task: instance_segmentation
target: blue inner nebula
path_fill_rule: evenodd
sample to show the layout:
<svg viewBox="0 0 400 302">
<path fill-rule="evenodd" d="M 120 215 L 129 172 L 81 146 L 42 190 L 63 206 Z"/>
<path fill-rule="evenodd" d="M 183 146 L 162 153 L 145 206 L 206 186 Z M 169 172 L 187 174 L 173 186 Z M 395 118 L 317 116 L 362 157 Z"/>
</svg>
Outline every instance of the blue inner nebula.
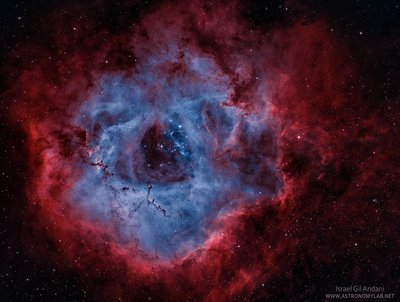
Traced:
<svg viewBox="0 0 400 302">
<path fill-rule="evenodd" d="M 138 249 L 160 259 L 171 259 L 185 255 L 200 246 L 216 230 L 213 221 L 240 206 L 253 201 L 261 196 L 271 198 L 280 190 L 281 182 L 275 165 L 276 157 L 276 136 L 268 116 L 268 103 L 263 112 L 249 112 L 234 106 L 227 106 L 226 102 L 232 94 L 232 81 L 209 56 L 191 55 L 189 50 L 183 51 L 172 46 L 167 53 L 142 59 L 133 73 L 108 73 L 97 76 L 95 86 L 80 108 L 74 122 L 87 133 L 87 159 L 79 164 L 82 174 L 72 190 L 73 197 L 90 219 L 112 226 L 121 244 L 137 244 Z"/>
</svg>

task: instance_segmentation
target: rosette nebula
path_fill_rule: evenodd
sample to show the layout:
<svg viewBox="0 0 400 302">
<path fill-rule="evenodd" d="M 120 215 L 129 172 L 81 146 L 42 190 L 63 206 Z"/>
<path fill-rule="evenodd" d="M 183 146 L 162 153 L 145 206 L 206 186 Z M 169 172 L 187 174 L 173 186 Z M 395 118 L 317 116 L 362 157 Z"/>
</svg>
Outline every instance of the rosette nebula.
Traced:
<svg viewBox="0 0 400 302">
<path fill-rule="evenodd" d="M 107 301 L 294 301 L 323 300 L 341 286 L 357 284 L 387 287 L 386 294 L 395 293 L 399 275 L 395 267 L 399 261 L 395 246 L 399 243 L 397 195 L 398 163 L 392 153 L 398 144 L 393 116 L 381 108 L 389 105 L 393 113 L 398 109 L 393 104 L 379 105 L 370 100 L 390 92 L 372 93 L 379 85 L 362 77 L 369 72 L 354 57 L 353 45 L 343 43 L 343 31 L 327 14 L 320 18 L 307 13 L 313 6 L 308 1 L 252 5 L 234 1 L 210 3 L 201 1 L 186 3 L 175 1 L 145 4 L 128 1 L 111 5 L 101 1 L 88 5 L 76 3 L 51 9 L 62 13 L 45 13 L 52 22 L 41 28 L 42 41 L 20 43 L 9 55 L 6 67 L 13 79 L 4 93 L 11 102 L 6 111 L 11 122 L 20 128 L 27 164 L 24 176 L 24 213 L 14 214 L 25 221 L 21 233 L 24 249 L 44 271 L 52 270 L 79 280 L 76 292 L 62 298 Z M 267 18 L 269 7 L 278 18 Z M 118 6 L 119 17 L 114 17 L 113 6 Z"/>
</svg>

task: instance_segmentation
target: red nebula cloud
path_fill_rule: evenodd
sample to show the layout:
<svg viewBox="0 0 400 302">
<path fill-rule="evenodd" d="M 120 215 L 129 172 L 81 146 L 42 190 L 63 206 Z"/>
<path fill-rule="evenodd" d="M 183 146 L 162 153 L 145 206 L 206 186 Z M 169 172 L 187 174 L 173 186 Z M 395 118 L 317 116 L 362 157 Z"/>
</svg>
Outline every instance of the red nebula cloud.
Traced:
<svg viewBox="0 0 400 302">
<path fill-rule="evenodd" d="M 380 258 L 378 244 L 370 241 L 370 234 L 380 234 L 394 244 L 399 241 L 389 225 L 400 215 L 393 196 L 384 200 L 386 211 L 373 200 L 380 199 L 378 192 L 395 185 L 375 178 L 385 173 L 382 167 L 393 163 L 391 152 L 382 142 L 399 146 L 390 137 L 390 125 L 377 113 L 373 114 L 364 107 L 361 93 L 357 87 L 357 70 L 350 53 L 323 19 L 307 23 L 295 22 L 289 26 L 276 27 L 266 32 L 255 28 L 236 13 L 237 4 L 215 5 L 209 8 L 197 3 L 192 5 L 179 4 L 161 5 L 141 18 L 138 23 L 123 34 L 85 31 L 82 27 L 67 34 L 56 34 L 51 50 L 39 49 L 43 54 L 40 61 L 24 66 L 11 91 L 17 101 L 12 110 L 12 117 L 21 124 L 26 132 L 31 176 L 25 190 L 29 199 L 34 239 L 47 245 L 38 255 L 59 264 L 60 269 L 78 271 L 96 299 L 109 300 L 137 301 L 148 297 L 155 301 L 257 301 L 278 296 L 275 287 L 291 289 L 287 280 L 301 272 L 307 280 L 309 267 L 331 267 L 347 253 L 359 253 L 349 249 L 355 245 L 370 252 L 362 260 L 385 264 L 386 259 Z M 253 144 L 240 135 L 235 143 L 239 149 L 214 151 L 223 159 L 216 164 L 222 170 L 241 160 L 243 154 L 264 152 L 274 158 L 283 185 L 275 196 L 260 195 L 217 218 L 205 241 L 188 254 L 173 260 L 159 261 L 137 250 L 137 242 L 122 244 L 117 240 L 115 226 L 92 221 L 68 194 L 84 173 L 76 166 L 65 164 L 82 158 L 89 162 L 85 149 L 91 137 L 72 120 L 84 101 L 92 96 L 100 75 L 119 71 L 133 77 L 139 61 L 148 56 L 162 56 L 164 49 L 160 48 L 178 37 L 190 53 L 210 58 L 229 80 L 230 94 L 225 103 L 250 114 L 257 113 L 273 121 L 268 125 L 277 135 Z M 275 185 L 271 180 L 271 172 L 264 170 L 257 179 L 249 181 L 269 190 Z M 166 76 L 185 72 L 184 66 L 176 66 L 158 71 Z M 114 173 L 105 163 L 96 163 L 100 169 Z M 352 274 L 357 275 L 363 269 L 354 264 Z M 54 32 L 66 30 L 63 24 L 57 24 Z M 246 169 L 250 162 L 245 159 L 239 164 Z M 304 288 L 305 296 L 316 288 Z"/>
</svg>

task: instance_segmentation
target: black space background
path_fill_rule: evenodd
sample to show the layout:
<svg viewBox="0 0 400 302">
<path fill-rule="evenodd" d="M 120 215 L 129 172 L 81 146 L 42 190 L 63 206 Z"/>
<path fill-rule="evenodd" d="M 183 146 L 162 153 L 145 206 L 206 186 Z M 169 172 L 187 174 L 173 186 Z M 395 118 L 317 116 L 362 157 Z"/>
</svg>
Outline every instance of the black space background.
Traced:
<svg viewBox="0 0 400 302">
<path fill-rule="evenodd" d="M 27 168 L 23 132 L 8 120 L 7 113 L 10 102 L 6 89 L 17 75 L 4 66 L 10 52 L 21 43 L 36 43 L 46 45 L 49 41 L 47 28 L 48 16 L 55 16 L 75 18 L 87 18 L 89 11 L 92 19 L 94 14 L 97 28 L 114 32 L 118 32 L 139 18 L 141 14 L 154 5 L 153 1 L 140 1 L 135 10 L 129 9 L 132 1 L 102 1 L 101 5 L 90 4 L 80 5 L 80 10 L 63 10 L 62 6 L 74 7 L 74 1 L 14 0 L 1 0 L 0 5 L 0 166 L 0 301 L 91 301 L 90 295 L 76 273 L 57 270 L 57 263 L 39 263 L 34 257 L 36 249 L 43 248 L 32 243 L 27 247 L 21 234 L 31 227 L 26 222 L 24 188 Z M 400 1 L 370 0 L 358 1 L 316 0 L 301 1 L 301 11 L 291 8 L 287 10 L 284 1 L 249 1 L 241 6 L 242 14 L 261 29 L 266 30 L 278 24 L 289 22 L 294 18 L 312 19 L 323 16 L 340 35 L 345 46 L 350 49 L 354 60 L 361 72 L 360 82 L 365 98 L 365 105 L 372 110 L 385 111 L 390 107 L 393 113 L 389 112 L 385 115 L 396 123 L 399 110 L 400 50 Z M 337 267 L 336 271 L 325 276 L 323 271 L 312 272 L 314 277 L 303 282 L 318 283 L 321 278 L 327 283 L 336 284 L 342 279 L 342 267 Z"/>
</svg>

